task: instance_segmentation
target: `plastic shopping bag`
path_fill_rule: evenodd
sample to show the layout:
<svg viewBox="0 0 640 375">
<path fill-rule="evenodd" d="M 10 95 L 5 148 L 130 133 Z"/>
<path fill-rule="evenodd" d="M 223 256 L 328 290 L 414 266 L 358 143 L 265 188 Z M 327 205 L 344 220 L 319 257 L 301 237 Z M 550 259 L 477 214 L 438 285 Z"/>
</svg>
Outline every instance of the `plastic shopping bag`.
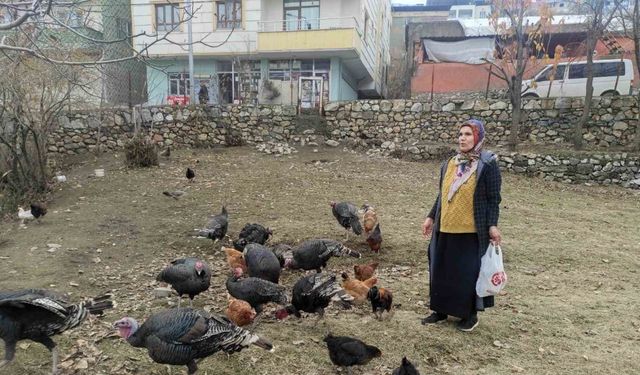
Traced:
<svg viewBox="0 0 640 375">
<path fill-rule="evenodd" d="M 485 297 L 498 294 L 504 287 L 508 278 L 504 271 L 501 247 L 490 244 L 484 256 L 482 257 L 480 270 L 476 286 L 476 292 L 479 297 Z"/>
</svg>

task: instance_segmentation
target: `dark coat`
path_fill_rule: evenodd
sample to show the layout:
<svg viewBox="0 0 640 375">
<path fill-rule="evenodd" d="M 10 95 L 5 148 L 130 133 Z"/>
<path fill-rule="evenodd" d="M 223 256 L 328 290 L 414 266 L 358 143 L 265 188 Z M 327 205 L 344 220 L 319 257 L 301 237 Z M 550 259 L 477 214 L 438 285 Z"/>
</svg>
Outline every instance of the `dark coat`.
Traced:
<svg viewBox="0 0 640 375">
<path fill-rule="evenodd" d="M 474 220 L 479 242 L 478 255 L 479 260 L 484 254 L 489 245 L 490 240 L 488 231 L 490 226 L 497 226 L 499 217 L 499 205 L 501 201 L 501 176 L 499 167 L 497 163 L 497 156 L 491 152 L 482 150 L 476 172 L 476 185 L 474 193 Z M 442 164 L 439 185 L 439 193 L 433 206 L 428 216 L 434 220 L 432 239 L 428 248 L 428 254 L 430 262 L 434 256 L 440 223 L 442 184 L 450 158 Z M 482 298 L 477 297 L 476 302 L 476 308 L 480 311 L 484 310 L 485 304 L 487 307 L 493 305 L 493 296 Z"/>
</svg>

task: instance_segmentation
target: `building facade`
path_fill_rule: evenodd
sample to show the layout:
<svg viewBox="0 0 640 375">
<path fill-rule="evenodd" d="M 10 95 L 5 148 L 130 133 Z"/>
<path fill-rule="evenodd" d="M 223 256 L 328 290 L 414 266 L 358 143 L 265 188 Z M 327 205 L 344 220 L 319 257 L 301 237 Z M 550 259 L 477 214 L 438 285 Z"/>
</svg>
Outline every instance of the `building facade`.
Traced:
<svg viewBox="0 0 640 375">
<path fill-rule="evenodd" d="M 391 24 L 391 8 L 389 0 L 228 0 L 195 2 L 192 29 L 196 98 L 186 99 L 190 91 L 189 82 L 188 53 L 185 44 L 188 39 L 186 23 L 180 22 L 185 16 L 184 2 L 132 0 L 133 35 L 144 33 L 150 36 L 135 38 L 135 47 L 139 50 L 151 45 L 147 51 L 150 63 L 147 68 L 148 104 L 205 101 L 212 103 L 259 103 L 298 104 L 302 107 L 317 107 L 328 101 L 346 100 L 382 96 L 389 60 L 389 36 Z M 164 35 L 169 32 L 168 39 L 152 44 L 158 35 Z"/>
</svg>

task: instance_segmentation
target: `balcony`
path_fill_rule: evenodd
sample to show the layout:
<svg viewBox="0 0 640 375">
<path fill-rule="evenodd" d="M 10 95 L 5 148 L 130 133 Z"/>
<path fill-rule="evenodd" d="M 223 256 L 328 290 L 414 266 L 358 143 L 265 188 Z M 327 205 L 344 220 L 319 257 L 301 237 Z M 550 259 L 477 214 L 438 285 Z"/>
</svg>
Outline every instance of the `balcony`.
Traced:
<svg viewBox="0 0 640 375">
<path fill-rule="evenodd" d="M 296 52 L 345 51 L 356 52 L 360 50 L 362 44 L 360 27 L 355 17 L 340 17 L 342 18 L 300 19 L 294 19 L 270 21 L 260 21 L 258 25 L 258 52 L 263 53 Z"/>
</svg>

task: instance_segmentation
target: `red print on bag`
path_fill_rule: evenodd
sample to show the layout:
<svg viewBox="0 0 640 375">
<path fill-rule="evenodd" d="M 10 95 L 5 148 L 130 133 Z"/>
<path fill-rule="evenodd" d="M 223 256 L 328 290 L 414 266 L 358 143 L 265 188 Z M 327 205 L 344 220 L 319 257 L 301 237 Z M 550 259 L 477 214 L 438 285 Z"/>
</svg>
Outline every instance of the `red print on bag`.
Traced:
<svg viewBox="0 0 640 375">
<path fill-rule="evenodd" d="M 506 277 L 505 273 L 501 271 L 502 272 L 497 272 L 492 275 L 491 280 L 492 284 L 495 286 L 497 286 L 501 284 L 506 281 Z"/>
</svg>

